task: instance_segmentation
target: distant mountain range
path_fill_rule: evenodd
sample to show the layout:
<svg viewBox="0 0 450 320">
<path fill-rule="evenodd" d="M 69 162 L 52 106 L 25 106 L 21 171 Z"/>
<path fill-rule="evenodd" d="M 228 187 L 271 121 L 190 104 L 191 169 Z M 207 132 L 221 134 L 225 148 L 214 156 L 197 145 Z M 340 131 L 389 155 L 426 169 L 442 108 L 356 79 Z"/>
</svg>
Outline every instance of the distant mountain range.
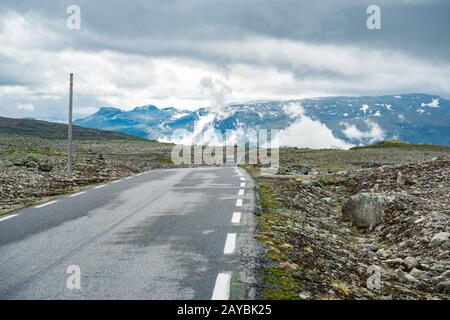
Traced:
<svg viewBox="0 0 450 320">
<path fill-rule="evenodd" d="M 36 138 L 49 139 L 67 139 L 68 131 L 68 126 L 65 124 L 31 119 L 19 119 L 0 117 L 0 135 L 3 134 L 18 136 L 31 136 Z M 89 128 L 84 128 L 77 126 L 73 126 L 73 139 L 78 140 L 140 140 L 139 138 L 118 132 L 101 130 Z"/>
<path fill-rule="evenodd" d="M 450 145 L 450 101 L 434 95 L 414 93 L 398 95 L 351 97 L 333 97 L 280 101 L 264 101 L 230 104 L 220 108 L 202 108 L 195 111 L 182 110 L 174 108 L 158 108 L 152 105 L 138 107 L 130 111 L 124 111 L 117 108 L 105 107 L 87 118 L 75 120 L 75 124 L 85 127 L 117 131 L 143 138 L 164 141 L 176 141 L 183 136 L 178 132 L 183 132 L 188 135 L 208 134 L 211 139 L 211 132 L 219 134 L 229 130 L 240 133 L 262 128 L 281 129 L 282 144 L 303 147 L 327 147 L 357 145 L 362 145 L 386 139 L 398 139 L 410 143 L 420 143 Z"/>
</svg>

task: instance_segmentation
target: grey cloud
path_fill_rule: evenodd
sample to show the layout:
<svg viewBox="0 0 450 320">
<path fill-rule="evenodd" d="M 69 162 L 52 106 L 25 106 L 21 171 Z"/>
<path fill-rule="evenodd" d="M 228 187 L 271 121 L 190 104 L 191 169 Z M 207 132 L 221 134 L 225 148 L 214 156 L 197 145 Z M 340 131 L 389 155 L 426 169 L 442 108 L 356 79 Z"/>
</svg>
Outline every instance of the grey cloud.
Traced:
<svg viewBox="0 0 450 320">
<path fill-rule="evenodd" d="M 118 63 L 126 66 L 128 57 L 136 65 L 136 55 L 140 57 L 188 58 L 204 63 L 217 70 L 226 78 L 232 66 L 241 63 L 259 69 L 267 66 L 291 75 L 299 83 L 303 80 L 311 82 L 311 87 L 323 82 L 323 92 L 333 85 L 333 94 L 399 93 L 387 83 L 374 89 L 366 85 L 359 85 L 367 75 L 369 68 L 357 73 L 349 73 L 343 68 L 317 68 L 317 64 L 283 58 L 285 47 L 267 57 L 247 48 L 252 42 L 243 39 L 271 39 L 311 45 L 334 45 L 360 48 L 360 56 L 372 50 L 396 51 L 422 60 L 437 69 L 441 64 L 448 67 L 450 54 L 450 43 L 447 38 L 450 33 L 450 0 L 378 0 L 382 13 L 382 30 L 370 31 L 366 28 L 366 8 L 374 0 L 318 1 L 288 0 L 162 0 L 158 1 L 136 0 L 127 2 L 116 0 L 0 0 L 0 13 L 15 12 L 38 24 L 42 24 L 59 36 L 39 44 L 39 49 L 55 52 L 66 50 L 94 53 L 101 56 L 103 50 L 123 53 L 126 58 Z M 21 86 L 29 88 L 33 93 L 23 99 L 35 105 L 35 114 L 44 114 L 51 119 L 64 119 L 66 106 L 60 90 L 55 94 L 61 100 L 51 100 L 43 98 L 47 93 L 36 87 L 49 65 L 42 61 L 19 63 L 11 58 L 0 54 L 0 86 Z M 81 7 L 82 31 L 71 31 L 66 28 L 66 7 L 75 3 Z M 15 109 L 16 103 L 23 101 L 21 96 L 0 97 L 0 113 L 18 117 L 24 113 Z M 127 78 L 113 80 L 116 86 L 124 90 L 148 86 L 145 81 L 131 81 Z M 273 92 L 294 95 L 303 89 L 293 84 L 272 87 Z M 78 106 L 100 106 L 101 97 L 79 97 Z M 420 86 L 421 91 L 432 90 L 435 83 L 431 82 Z M 447 89 L 438 88 L 429 93 L 448 94 L 449 89 L 446 81 Z M 261 47 L 262 51 L 270 49 L 277 45 L 275 40 Z M 154 98 L 167 95 L 167 91 L 152 92 Z M 404 81 L 406 88 L 418 89 L 416 81 L 409 86 L 408 81 Z M 52 71 L 61 72 L 62 66 L 55 64 Z M 221 44 L 233 44 L 221 51 Z M 145 72 L 152 73 L 149 66 Z"/>
<path fill-rule="evenodd" d="M 75 33 L 65 30 L 65 8 L 74 1 L 57 1 L 53 0 L 33 1 L 2 0 L 1 7 L 22 12 L 39 12 L 42 16 L 53 19 L 74 45 L 96 50 L 106 48 L 143 54 L 169 53 L 175 55 L 180 55 L 179 50 L 164 46 L 164 42 L 220 40 L 236 40 L 249 35 L 253 35 L 319 43 L 330 43 L 363 45 L 372 48 L 400 49 L 445 60 L 450 54 L 450 43 L 447 39 L 450 28 L 448 16 L 450 9 L 450 1 L 424 1 L 382 0 L 376 2 L 381 6 L 383 31 L 369 31 L 365 26 L 367 5 L 373 4 L 373 0 L 354 0 L 325 2 L 296 0 L 224 0 L 220 1 L 194 0 L 187 1 L 181 0 L 158 1 L 138 0 L 126 3 L 118 0 L 97 1 L 80 0 L 76 2 L 82 9 L 83 32 Z M 125 43 L 135 40 L 138 44 L 131 46 Z M 160 44 L 155 47 L 155 41 Z"/>
</svg>

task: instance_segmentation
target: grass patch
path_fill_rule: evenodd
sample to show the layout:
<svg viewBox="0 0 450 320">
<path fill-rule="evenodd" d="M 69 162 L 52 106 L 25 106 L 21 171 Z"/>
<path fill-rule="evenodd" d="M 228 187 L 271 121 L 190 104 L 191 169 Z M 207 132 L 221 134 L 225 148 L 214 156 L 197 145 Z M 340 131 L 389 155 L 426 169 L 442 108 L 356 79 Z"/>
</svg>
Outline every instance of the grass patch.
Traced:
<svg viewBox="0 0 450 320">
<path fill-rule="evenodd" d="M 450 151 L 450 146 L 437 145 L 425 144 L 409 144 L 399 140 L 387 140 L 375 143 L 365 146 L 357 146 L 350 149 L 351 150 L 377 149 L 380 148 L 395 148 L 406 149 L 418 150 L 441 151 Z"/>
<path fill-rule="evenodd" d="M 263 215 L 259 218 L 258 231 L 256 239 L 265 244 L 267 248 L 265 258 L 271 267 L 264 268 L 263 272 L 264 276 L 264 286 L 263 295 L 264 299 L 273 300 L 286 300 L 299 299 L 299 294 L 301 291 L 301 282 L 295 277 L 295 273 L 300 266 L 291 261 L 292 250 L 294 246 L 290 243 L 289 238 L 296 218 L 280 210 L 280 205 L 274 191 L 271 185 L 258 180 L 260 200 L 263 210 Z"/>
</svg>

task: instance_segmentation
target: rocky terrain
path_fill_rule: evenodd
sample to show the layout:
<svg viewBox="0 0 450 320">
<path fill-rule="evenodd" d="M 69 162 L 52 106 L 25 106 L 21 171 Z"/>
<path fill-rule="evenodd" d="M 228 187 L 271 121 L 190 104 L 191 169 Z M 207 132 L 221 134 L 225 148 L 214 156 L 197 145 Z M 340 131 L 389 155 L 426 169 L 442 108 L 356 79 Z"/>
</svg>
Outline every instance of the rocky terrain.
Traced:
<svg viewBox="0 0 450 320">
<path fill-rule="evenodd" d="M 62 139 L 48 139 L 36 137 L 5 134 L 0 134 L 0 215 L 66 193 L 75 191 L 85 186 L 112 180 L 155 168 L 173 167 L 170 156 L 173 146 L 169 144 L 162 144 L 157 142 L 138 139 L 125 139 L 114 133 L 110 136 L 100 133 L 96 132 L 92 135 L 85 135 L 83 139 L 74 141 L 74 156 L 73 179 L 69 180 L 66 176 L 67 164 L 67 141 Z"/>
<path fill-rule="evenodd" d="M 260 288 L 262 297 L 272 299 L 450 299 L 450 293 L 450 191 L 450 155 L 447 149 L 403 147 L 399 148 L 364 148 L 348 151 L 287 149 L 281 150 L 281 168 L 279 174 L 268 177 L 259 177 L 256 168 L 248 168 L 255 176 L 259 184 L 263 212 L 259 219 L 258 239 L 265 244 L 265 255 L 261 263 L 261 271 L 266 283 Z"/>
</svg>

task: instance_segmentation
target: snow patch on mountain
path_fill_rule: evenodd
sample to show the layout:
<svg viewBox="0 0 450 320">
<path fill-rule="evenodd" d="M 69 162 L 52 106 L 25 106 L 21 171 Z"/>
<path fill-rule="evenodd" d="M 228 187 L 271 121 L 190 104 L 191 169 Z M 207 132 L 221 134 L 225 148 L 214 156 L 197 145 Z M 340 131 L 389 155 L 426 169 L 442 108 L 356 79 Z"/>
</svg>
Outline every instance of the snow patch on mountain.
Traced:
<svg viewBox="0 0 450 320">
<path fill-rule="evenodd" d="M 363 104 L 361 108 L 359 109 L 364 112 L 365 115 L 366 113 L 369 108 L 370 107 L 366 104 Z"/>
<path fill-rule="evenodd" d="M 424 107 L 438 108 L 439 106 L 439 98 L 435 99 L 432 99 L 432 101 L 428 103 L 422 103 L 421 106 Z"/>
</svg>

